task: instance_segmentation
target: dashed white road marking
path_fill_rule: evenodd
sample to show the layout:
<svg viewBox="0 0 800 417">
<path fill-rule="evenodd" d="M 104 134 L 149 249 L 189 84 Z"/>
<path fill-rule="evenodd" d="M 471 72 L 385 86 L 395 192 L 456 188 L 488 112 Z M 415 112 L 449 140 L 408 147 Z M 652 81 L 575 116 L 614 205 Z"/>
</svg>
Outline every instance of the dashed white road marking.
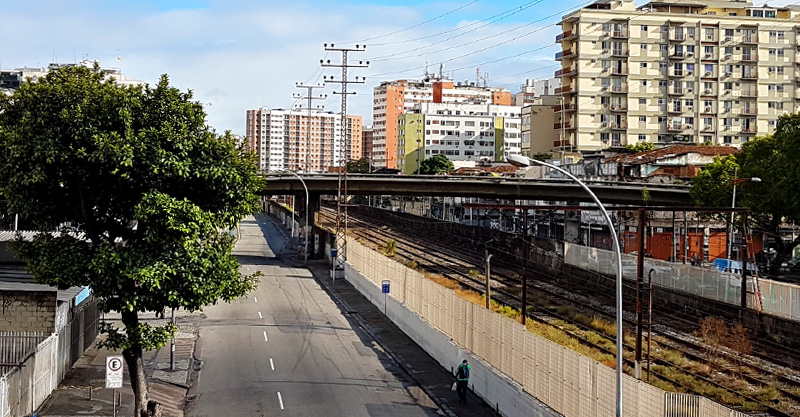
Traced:
<svg viewBox="0 0 800 417">
<path fill-rule="evenodd" d="M 258 303 L 258 301 L 257 297 L 254 297 L 254 302 L 257 303 Z"/>
<path fill-rule="evenodd" d="M 259 311 L 258 314 L 259 318 L 262 319 L 263 319 L 262 313 Z"/>
<path fill-rule="evenodd" d="M 270 362 L 271 370 L 274 371 L 275 369 L 274 365 L 273 360 L 271 357 L 269 360 Z"/>
<path fill-rule="evenodd" d="M 280 392 L 277 392 L 278 399 L 279 399 L 280 407 L 283 411 L 284 407 L 281 394 Z"/>
<path fill-rule="evenodd" d="M 267 333 L 265 330 L 263 333 L 265 341 L 266 342 L 268 342 L 268 338 Z"/>
</svg>

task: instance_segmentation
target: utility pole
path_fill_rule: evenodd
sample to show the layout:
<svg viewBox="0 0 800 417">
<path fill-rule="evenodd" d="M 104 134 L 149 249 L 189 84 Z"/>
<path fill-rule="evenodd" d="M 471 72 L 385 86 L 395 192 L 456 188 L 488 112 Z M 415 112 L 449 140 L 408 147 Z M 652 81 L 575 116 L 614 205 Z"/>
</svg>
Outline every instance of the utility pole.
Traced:
<svg viewBox="0 0 800 417">
<path fill-rule="evenodd" d="M 340 152 L 340 166 L 338 178 L 337 194 L 338 198 L 337 207 L 336 232 L 336 239 L 337 256 L 334 261 L 333 280 L 338 270 L 343 271 L 347 253 L 347 199 L 348 195 L 347 186 L 347 174 L 346 165 L 348 157 L 347 144 L 347 97 L 357 93 L 348 91 L 348 84 L 362 84 L 366 81 L 364 77 L 357 77 L 353 80 L 348 79 L 348 68 L 367 68 L 370 61 L 360 61 L 356 64 L 349 64 L 347 55 L 351 52 L 364 52 L 367 46 L 356 44 L 354 48 L 337 48 L 333 43 L 329 44 L 325 43 L 324 47 L 326 51 L 337 51 L 342 53 L 342 60 L 340 64 L 333 63 L 329 60 L 320 60 L 321 67 L 340 67 L 342 72 L 341 79 L 337 80 L 332 77 L 323 76 L 325 82 L 342 84 L 341 92 L 333 92 L 342 96 L 341 109 L 341 138 L 342 144 Z"/>
<path fill-rule="evenodd" d="M 307 105 L 305 108 L 299 107 L 298 110 L 307 110 L 306 130 L 305 163 L 303 173 L 309 173 L 311 169 L 310 166 L 310 142 L 312 122 L 311 115 L 312 110 L 317 110 L 322 109 L 322 105 L 312 109 L 312 100 L 322 100 L 327 98 L 327 95 L 320 95 L 316 97 L 313 96 L 313 90 L 319 88 L 324 88 L 323 84 L 306 85 L 300 82 L 296 82 L 296 87 L 308 90 L 307 91 L 305 96 L 298 93 L 293 94 L 293 98 L 298 99 L 303 99 L 307 100 Z"/>
<path fill-rule="evenodd" d="M 642 292 L 644 269 L 645 241 L 646 235 L 645 231 L 646 223 L 646 212 L 642 207 L 638 211 L 638 230 L 639 244 L 637 262 L 636 297 L 636 318 L 637 322 L 636 333 L 635 356 L 635 377 L 641 380 L 642 345 L 643 325 L 642 298 Z"/>
</svg>

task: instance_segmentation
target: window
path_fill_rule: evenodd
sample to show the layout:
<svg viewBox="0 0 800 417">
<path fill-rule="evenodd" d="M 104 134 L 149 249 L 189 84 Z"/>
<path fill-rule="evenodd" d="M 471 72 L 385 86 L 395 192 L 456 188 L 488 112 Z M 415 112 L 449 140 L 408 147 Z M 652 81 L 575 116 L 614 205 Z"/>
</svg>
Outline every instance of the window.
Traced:
<svg viewBox="0 0 800 417">
<path fill-rule="evenodd" d="M 776 126 L 776 119 L 768 119 L 768 125 L 771 129 L 772 128 Z"/>
<path fill-rule="evenodd" d="M 644 105 L 648 104 L 646 102 L 646 98 L 639 98 L 638 101 L 639 105 Z"/>
<path fill-rule="evenodd" d="M 769 33 L 769 37 L 772 38 L 776 38 L 777 36 L 777 32 L 772 30 L 767 33 Z"/>
<path fill-rule="evenodd" d="M 640 68 L 647 68 L 647 62 L 640 62 Z"/>
<path fill-rule="evenodd" d="M 646 116 L 639 116 L 639 122 L 644 123 L 646 123 Z"/>
<path fill-rule="evenodd" d="M 665 105 L 666 101 L 664 98 L 660 98 L 656 99 L 658 100 L 657 102 L 659 106 L 661 106 Z"/>
<path fill-rule="evenodd" d="M 665 123 L 667 121 L 667 117 L 665 116 L 658 116 L 658 123 Z"/>
<path fill-rule="evenodd" d="M 638 141 L 643 142 L 647 140 L 646 134 L 639 134 L 638 137 Z"/>
<path fill-rule="evenodd" d="M 609 133 L 601 133 L 600 136 L 601 141 L 604 142 L 608 142 L 609 140 Z"/>
<path fill-rule="evenodd" d="M 641 25 L 640 27 L 641 33 L 642 31 L 645 35 L 648 30 L 648 26 L 646 25 Z"/>
<path fill-rule="evenodd" d="M 647 48 L 647 44 L 643 43 L 640 44 L 640 49 L 642 50 L 646 50 Z"/>
<path fill-rule="evenodd" d="M 667 87 L 667 81 L 665 80 L 659 80 L 659 87 Z"/>
<path fill-rule="evenodd" d="M 660 44 L 660 48 L 659 46 L 660 51 L 667 51 L 668 49 L 668 45 L 666 44 Z"/>
<path fill-rule="evenodd" d="M 780 57 L 784 57 L 785 55 L 785 50 L 783 49 L 778 49 L 777 52 L 777 56 Z"/>
<path fill-rule="evenodd" d="M 777 31 L 777 39 L 781 40 L 785 39 L 785 32 L 783 31 Z"/>
<path fill-rule="evenodd" d="M 733 37 L 734 35 L 734 30 L 732 29 L 725 29 L 725 31 L 724 33 L 726 37 Z"/>
</svg>

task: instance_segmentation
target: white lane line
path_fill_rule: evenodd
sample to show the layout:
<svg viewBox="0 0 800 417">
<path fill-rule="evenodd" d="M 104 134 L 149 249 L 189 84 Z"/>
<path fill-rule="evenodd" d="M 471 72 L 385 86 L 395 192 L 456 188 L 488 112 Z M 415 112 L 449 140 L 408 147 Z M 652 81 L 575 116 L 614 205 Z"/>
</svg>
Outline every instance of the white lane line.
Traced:
<svg viewBox="0 0 800 417">
<path fill-rule="evenodd" d="M 259 311 L 258 314 L 259 318 L 262 319 L 263 319 L 262 313 Z"/>
<path fill-rule="evenodd" d="M 258 301 L 257 297 L 254 297 L 254 302 L 257 303 L 258 303 Z"/>
<path fill-rule="evenodd" d="M 283 411 L 284 407 L 281 394 L 280 392 L 277 392 L 278 399 L 279 399 L 280 407 Z"/>
<path fill-rule="evenodd" d="M 274 365 L 273 360 L 271 357 L 269 360 L 270 362 L 271 370 L 274 371 L 275 369 Z"/>
<path fill-rule="evenodd" d="M 266 342 L 268 342 L 268 338 L 267 333 L 265 330 L 263 333 L 265 341 Z"/>
</svg>

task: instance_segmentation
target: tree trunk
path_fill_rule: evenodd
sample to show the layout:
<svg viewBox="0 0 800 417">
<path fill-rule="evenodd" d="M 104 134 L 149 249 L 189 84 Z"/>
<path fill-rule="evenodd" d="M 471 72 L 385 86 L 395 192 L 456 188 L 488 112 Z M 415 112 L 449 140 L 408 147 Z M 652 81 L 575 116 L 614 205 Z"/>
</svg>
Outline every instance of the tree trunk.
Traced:
<svg viewBox="0 0 800 417">
<path fill-rule="evenodd" d="M 122 352 L 128 368 L 131 386 L 134 392 L 135 404 L 135 417 L 143 417 L 147 415 L 148 393 L 148 386 L 146 377 L 143 366 L 143 353 L 138 341 L 133 341 L 133 345 Z M 139 325 L 138 312 L 122 312 L 122 321 L 127 329 L 132 329 Z"/>
</svg>

